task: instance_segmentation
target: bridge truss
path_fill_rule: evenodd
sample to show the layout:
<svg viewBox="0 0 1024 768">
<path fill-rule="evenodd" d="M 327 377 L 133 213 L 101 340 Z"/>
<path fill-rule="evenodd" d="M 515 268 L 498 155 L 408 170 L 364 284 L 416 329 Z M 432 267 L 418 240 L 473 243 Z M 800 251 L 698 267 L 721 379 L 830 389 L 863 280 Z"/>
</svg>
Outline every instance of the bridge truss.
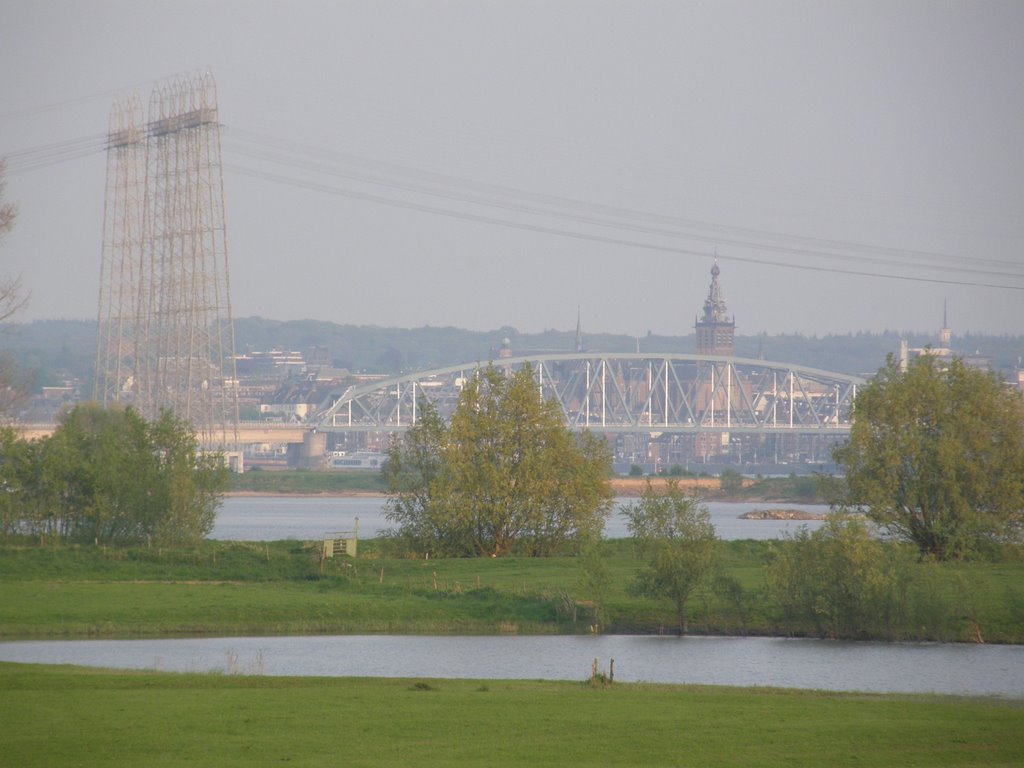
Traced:
<svg viewBox="0 0 1024 768">
<path fill-rule="evenodd" d="M 529 364 L 541 395 L 558 403 L 570 429 L 612 433 L 674 433 L 827 434 L 841 436 L 849 432 L 857 387 L 865 381 L 855 376 L 761 360 L 681 354 L 639 354 L 555 353 L 499 359 L 492 365 L 511 371 Z M 470 364 L 423 371 L 357 385 L 331 395 L 317 416 L 318 428 L 328 432 L 399 432 L 415 423 L 422 400 L 429 400 L 446 419 L 454 409 L 465 381 L 482 368 L 482 364 Z"/>
</svg>

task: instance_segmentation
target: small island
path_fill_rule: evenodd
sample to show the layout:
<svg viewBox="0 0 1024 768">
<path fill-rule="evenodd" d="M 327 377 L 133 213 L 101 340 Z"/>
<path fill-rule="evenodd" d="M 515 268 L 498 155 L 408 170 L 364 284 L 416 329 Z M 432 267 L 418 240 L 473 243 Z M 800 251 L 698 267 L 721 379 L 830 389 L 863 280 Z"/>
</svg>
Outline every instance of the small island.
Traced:
<svg viewBox="0 0 1024 768">
<path fill-rule="evenodd" d="M 739 515 L 739 519 L 758 520 L 823 520 L 827 517 L 825 513 L 808 512 L 803 510 L 783 509 L 757 509 Z"/>
</svg>

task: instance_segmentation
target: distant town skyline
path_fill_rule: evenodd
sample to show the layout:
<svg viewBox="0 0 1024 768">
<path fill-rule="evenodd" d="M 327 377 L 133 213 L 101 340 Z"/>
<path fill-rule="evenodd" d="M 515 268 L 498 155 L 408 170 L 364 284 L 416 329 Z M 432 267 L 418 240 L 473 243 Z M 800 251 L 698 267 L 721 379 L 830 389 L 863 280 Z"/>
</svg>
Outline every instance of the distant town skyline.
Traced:
<svg viewBox="0 0 1024 768">
<path fill-rule="evenodd" d="M 31 300 L 18 320 L 96 318 L 109 115 L 114 96 L 134 90 L 144 101 L 155 83 L 208 68 L 218 82 L 227 227 L 234 315 L 366 325 L 572 331 L 581 312 L 584 333 L 691 335 L 717 256 L 722 294 L 739 335 L 900 331 L 937 334 L 945 313 L 953 333 L 1024 334 L 1024 152 L 1024 92 L 1016 81 L 1024 67 L 1024 5 L 1010 0 L 940 5 L 929 2 L 582 2 L 246 2 L 135 3 L 11 0 L 0 15 L 0 64 L 10 75 L 0 87 L 0 158 L 7 158 L 6 199 L 19 205 L 19 219 L 0 247 L 1 273 L 20 276 Z"/>
</svg>

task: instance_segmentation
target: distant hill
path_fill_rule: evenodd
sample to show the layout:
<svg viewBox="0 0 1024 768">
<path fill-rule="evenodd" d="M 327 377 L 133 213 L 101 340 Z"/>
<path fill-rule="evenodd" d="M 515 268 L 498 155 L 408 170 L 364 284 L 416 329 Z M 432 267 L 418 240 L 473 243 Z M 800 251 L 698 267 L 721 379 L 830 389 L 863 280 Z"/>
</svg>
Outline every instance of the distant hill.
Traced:
<svg viewBox="0 0 1024 768">
<path fill-rule="evenodd" d="M 574 351 L 576 342 L 575 331 L 548 331 L 530 334 L 508 327 L 482 332 L 447 327 L 393 328 L 336 324 L 317 320 L 277 321 L 259 317 L 249 317 L 235 320 L 236 351 L 279 349 L 298 351 L 309 357 L 314 349 L 325 364 L 358 372 L 390 374 L 468 362 L 485 362 L 495 358 L 505 338 L 509 340 L 513 354 Z M 0 351 L 11 355 L 21 367 L 35 372 L 38 386 L 57 385 L 69 378 L 78 378 L 86 393 L 91 392 L 96 344 L 95 323 L 88 321 L 48 320 L 6 326 L 0 336 Z M 871 374 L 884 364 L 887 353 L 897 353 L 901 334 L 891 331 L 879 334 L 865 333 L 821 336 L 784 335 L 737 336 L 736 353 L 740 357 L 760 358 L 856 375 Z M 693 333 L 684 336 L 584 334 L 584 349 L 599 352 L 693 352 L 695 345 Z M 1010 372 L 1024 356 L 1024 335 L 1006 336 L 953 336 L 953 349 L 988 357 L 994 369 Z M 935 340 L 919 333 L 905 336 L 911 348 L 925 346 Z"/>
<path fill-rule="evenodd" d="M 78 379 L 91 390 L 96 354 L 96 323 L 87 321 L 49 320 L 40 320 L 29 323 L 4 325 L 0 333 L 0 350 L 12 358 L 21 370 L 34 374 L 37 387 L 61 385 L 66 379 Z"/>
<path fill-rule="evenodd" d="M 575 331 L 548 330 L 542 333 L 521 333 L 511 326 L 484 332 L 433 326 L 409 329 L 346 325 L 310 320 L 280 322 L 256 317 L 235 320 L 236 340 L 240 353 L 248 345 L 254 349 L 283 348 L 305 353 L 312 347 L 324 347 L 332 366 L 367 372 L 390 373 L 495 359 L 505 338 L 509 340 L 514 355 L 548 352 L 573 352 L 576 344 Z M 772 336 L 737 336 L 736 356 L 796 364 L 855 375 L 871 375 L 885 363 L 886 355 L 898 351 L 901 334 L 893 331 L 878 334 L 862 333 L 808 337 L 796 334 Z M 694 334 L 682 336 L 602 334 L 583 334 L 584 349 L 602 352 L 665 352 L 692 353 L 695 349 Z M 1024 354 L 1024 336 L 953 336 L 953 347 L 967 354 L 978 353 L 989 357 L 997 370 L 1013 369 Z M 922 347 L 936 341 L 923 334 L 904 335 L 910 347 Z"/>
</svg>

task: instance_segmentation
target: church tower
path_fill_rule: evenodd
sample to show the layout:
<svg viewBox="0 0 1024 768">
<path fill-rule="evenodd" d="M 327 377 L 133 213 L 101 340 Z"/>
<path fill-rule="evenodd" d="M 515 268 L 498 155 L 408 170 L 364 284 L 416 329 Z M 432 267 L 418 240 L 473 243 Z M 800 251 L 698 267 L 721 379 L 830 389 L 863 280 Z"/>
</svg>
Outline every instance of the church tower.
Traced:
<svg viewBox="0 0 1024 768">
<path fill-rule="evenodd" d="M 711 270 L 711 281 L 707 298 L 704 304 L 703 315 L 695 322 L 697 354 L 713 356 L 733 356 L 735 325 L 734 318 L 729 318 L 718 278 L 720 270 L 716 260 Z"/>
<path fill-rule="evenodd" d="M 946 349 L 950 349 L 951 339 L 951 330 L 948 326 L 946 301 L 944 299 L 943 314 L 943 325 L 939 335 L 939 347 Z"/>
</svg>

